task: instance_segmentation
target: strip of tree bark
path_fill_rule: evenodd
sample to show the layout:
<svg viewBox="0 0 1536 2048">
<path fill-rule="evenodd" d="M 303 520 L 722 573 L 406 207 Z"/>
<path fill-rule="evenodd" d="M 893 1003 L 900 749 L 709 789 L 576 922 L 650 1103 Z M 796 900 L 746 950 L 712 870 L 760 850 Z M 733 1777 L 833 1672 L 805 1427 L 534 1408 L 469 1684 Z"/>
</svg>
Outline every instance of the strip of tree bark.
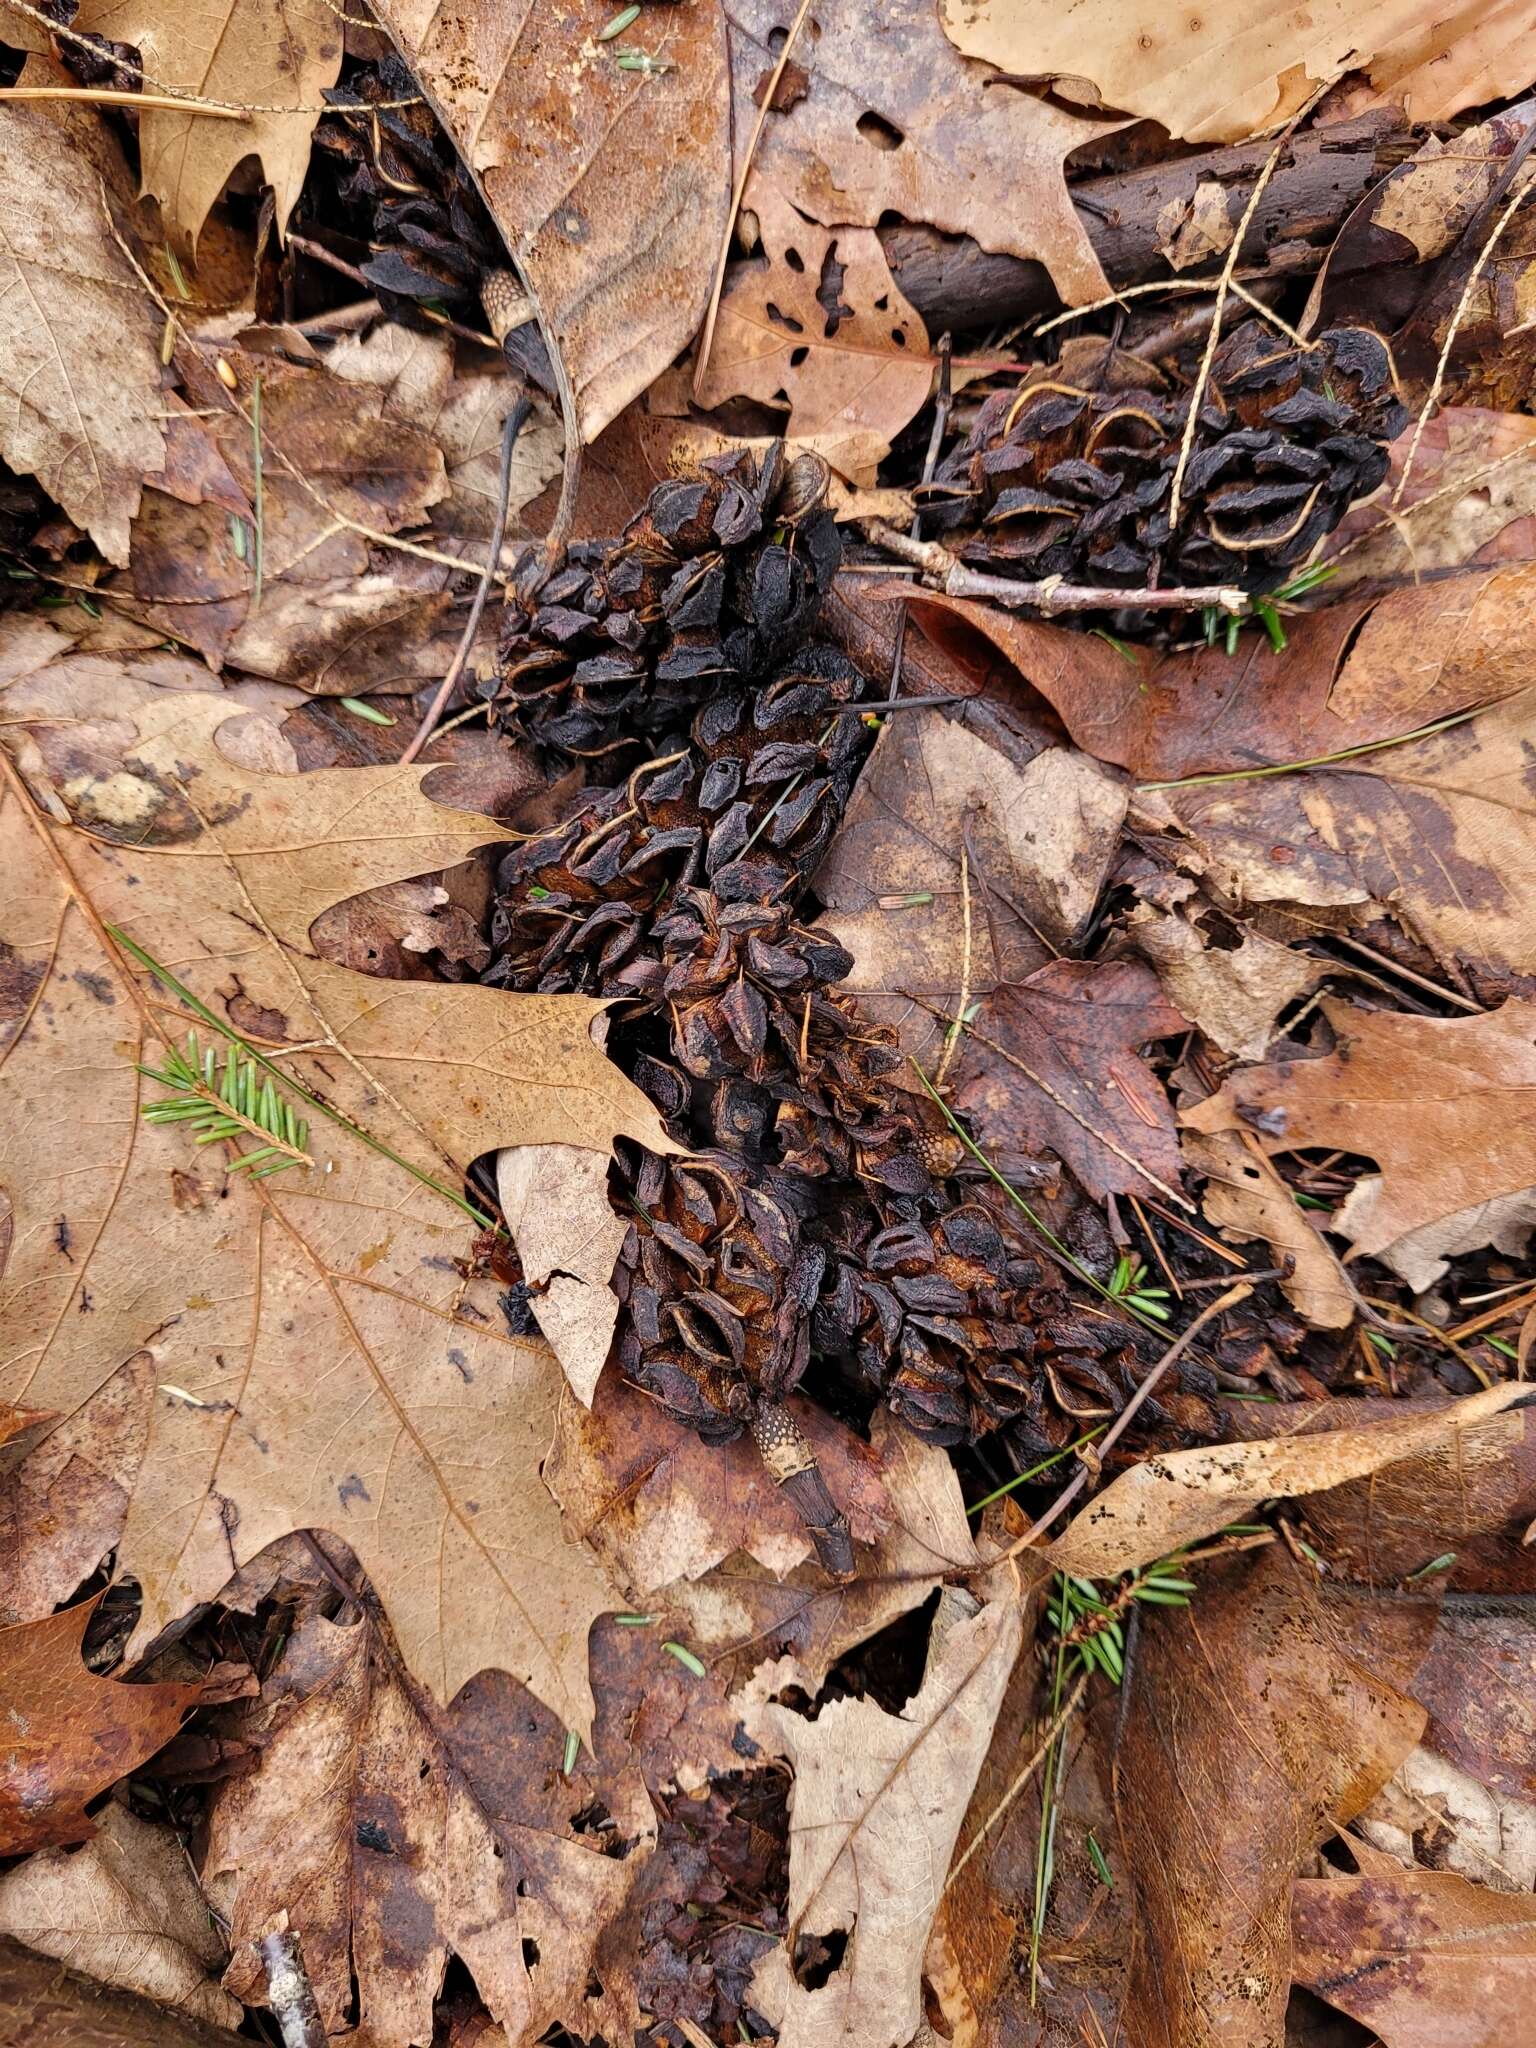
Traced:
<svg viewBox="0 0 1536 2048">
<path fill-rule="evenodd" d="M 1307 132 L 1293 140 L 1271 179 L 1249 230 L 1244 275 L 1315 269 L 1335 231 L 1352 208 L 1412 148 L 1396 112 L 1384 110 Z M 1259 140 L 1079 181 L 1069 191 L 1112 285 L 1135 283 L 1170 273 L 1166 245 L 1200 182 L 1215 182 L 1225 187 L 1228 221 L 1236 228 L 1273 143 Z M 1058 309 L 1060 302 L 1042 264 L 984 252 L 974 241 L 902 222 L 878 230 L 894 279 L 934 334 L 1029 319 Z"/>
</svg>

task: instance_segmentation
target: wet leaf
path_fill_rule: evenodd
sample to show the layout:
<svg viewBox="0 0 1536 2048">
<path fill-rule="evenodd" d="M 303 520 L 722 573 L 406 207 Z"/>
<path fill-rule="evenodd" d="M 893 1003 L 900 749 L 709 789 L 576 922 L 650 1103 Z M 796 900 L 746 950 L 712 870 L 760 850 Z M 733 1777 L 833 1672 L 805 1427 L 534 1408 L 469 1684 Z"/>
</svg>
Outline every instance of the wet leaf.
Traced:
<svg viewBox="0 0 1536 2048">
<path fill-rule="evenodd" d="M 85 1804 L 145 1761 L 169 1741 L 201 1694 L 196 1684 L 135 1685 L 94 1675 L 82 1662 L 82 1641 L 97 1602 L 89 1599 L 65 1610 L 0 1630 L 0 1714 L 8 1731 L 0 1780 L 0 1852 L 8 1855 L 80 1841 L 96 1833 Z"/>
</svg>

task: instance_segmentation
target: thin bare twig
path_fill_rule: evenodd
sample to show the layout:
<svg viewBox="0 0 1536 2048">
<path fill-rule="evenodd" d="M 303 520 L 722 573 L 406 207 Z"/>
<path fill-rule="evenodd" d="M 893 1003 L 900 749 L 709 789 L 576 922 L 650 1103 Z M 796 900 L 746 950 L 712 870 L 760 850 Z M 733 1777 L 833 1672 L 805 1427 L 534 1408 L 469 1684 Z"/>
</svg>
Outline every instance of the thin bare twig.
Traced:
<svg viewBox="0 0 1536 2048">
<path fill-rule="evenodd" d="M 327 2034 L 304 1963 L 297 1935 L 287 1929 L 262 1936 L 258 1948 L 266 1974 L 268 2003 L 281 2031 L 284 2048 L 328 2048 Z"/>
<path fill-rule="evenodd" d="M 934 1089 L 941 1089 L 946 1071 L 966 1026 L 969 1005 L 972 968 L 972 914 L 968 847 L 962 842 L 960 858 L 960 871 L 963 925 L 963 946 L 961 981 L 954 1020 L 946 1035 L 932 1079 Z"/>
<path fill-rule="evenodd" d="M 951 363 L 951 336 L 946 332 L 939 340 L 939 374 L 934 416 L 920 482 L 925 485 L 931 482 L 935 473 L 953 402 Z M 902 605 L 898 614 L 890 680 L 886 696 L 894 701 L 899 695 L 903 673 L 908 616 L 907 606 Z M 920 506 L 914 509 L 909 531 L 911 539 L 921 539 L 923 512 Z"/>
<path fill-rule="evenodd" d="M 290 232 L 287 238 L 288 247 L 331 269 L 371 292 L 373 288 L 363 271 L 358 267 L 333 254 L 323 246 L 303 236 Z M 425 305 L 419 305 L 414 309 L 426 320 L 458 338 L 472 342 L 498 355 L 502 353 L 500 346 L 491 336 L 459 322 Z M 382 312 L 375 300 L 375 311 Z"/>
<path fill-rule="evenodd" d="M 1062 1730 L 1077 1708 L 1087 1687 L 1090 1674 L 1085 1671 L 1046 1729 L 1032 1754 L 973 1836 L 963 1853 L 951 1868 L 944 1887 L 947 1892 L 982 1845 L 989 1832 L 1010 1808 L 1038 1769 Z"/>
<path fill-rule="evenodd" d="M 866 521 L 864 529 L 869 539 L 920 570 L 925 581 L 946 595 L 962 598 L 976 598 L 1012 608 L 1029 607 L 1046 613 L 1123 608 L 1174 610 L 1201 610 L 1210 605 L 1232 614 L 1241 614 L 1249 608 L 1246 593 L 1233 586 L 1198 586 L 1179 588 L 1102 588 L 1069 584 L 1056 577 L 1034 582 L 998 577 L 971 570 L 939 542 L 917 540 L 879 521 Z"/>
<path fill-rule="evenodd" d="M 693 399 L 698 403 L 710 357 L 733 232 L 761 134 L 798 38 L 809 13 L 811 0 L 801 0 L 764 91 L 754 127 L 732 192 L 696 358 L 692 386 Z"/>
<path fill-rule="evenodd" d="M 410 743 L 400 757 L 402 766 L 416 759 L 438 725 L 468 660 L 500 556 L 507 522 L 512 462 L 518 435 L 531 410 L 531 399 L 525 389 L 507 414 L 503 429 L 497 503 L 487 556 L 459 645 L 437 692 Z"/>
</svg>

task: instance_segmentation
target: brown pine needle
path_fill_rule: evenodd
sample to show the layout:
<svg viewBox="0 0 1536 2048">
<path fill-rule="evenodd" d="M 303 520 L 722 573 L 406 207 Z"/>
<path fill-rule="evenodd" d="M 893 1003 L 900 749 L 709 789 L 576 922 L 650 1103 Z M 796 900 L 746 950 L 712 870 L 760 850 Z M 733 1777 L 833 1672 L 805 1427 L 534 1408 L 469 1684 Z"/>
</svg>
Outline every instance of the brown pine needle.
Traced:
<svg viewBox="0 0 1536 2048">
<path fill-rule="evenodd" d="M 167 95 L 88 87 L 31 87 L 12 86 L 0 88 L 0 101 L 75 101 L 124 107 L 135 110 L 153 109 L 174 111 L 207 118 L 247 122 L 252 118 L 250 113 L 237 107 L 193 101 Z"/>
</svg>

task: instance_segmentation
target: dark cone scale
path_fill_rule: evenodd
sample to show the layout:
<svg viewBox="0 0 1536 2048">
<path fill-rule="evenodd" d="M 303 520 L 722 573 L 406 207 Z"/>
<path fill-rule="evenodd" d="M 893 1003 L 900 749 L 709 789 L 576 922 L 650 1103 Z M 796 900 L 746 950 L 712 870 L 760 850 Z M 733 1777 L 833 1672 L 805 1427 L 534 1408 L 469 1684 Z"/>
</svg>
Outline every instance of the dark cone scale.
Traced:
<svg viewBox="0 0 1536 2048">
<path fill-rule="evenodd" d="M 1018 393 L 1001 392 L 984 403 L 970 438 L 942 469 L 931 504 L 935 524 L 960 533 L 959 551 L 967 561 L 1030 579 L 1059 575 L 1073 582 L 1119 587 L 1228 584 L 1259 592 L 1277 586 L 1387 473 L 1387 446 L 1409 417 L 1394 395 L 1389 353 L 1380 338 L 1365 329 L 1330 330 L 1309 349 L 1295 348 L 1256 322 L 1235 329 L 1217 351 L 1183 479 L 1177 529 L 1170 530 L 1172 484 L 1189 418 L 1189 395 L 1137 389 L 1093 391 L 1047 375 Z"/>
<path fill-rule="evenodd" d="M 966 1154 L 935 1104 L 899 1084 L 904 1063 L 891 1034 L 866 1022 L 842 987 L 852 958 L 802 913 L 802 898 L 841 817 L 869 742 L 858 674 L 837 651 L 805 641 L 836 555 L 812 472 L 737 459 L 659 489 L 607 558 L 513 621 L 504 643 L 498 712 L 562 767 L 580 761 L 606 785 L 579 793 L 565 822 L 513 846 L 499 866 L 486 982 L 509 989 L 617 997 L 611 1040 L 686 1152 L 669 1159 L 623 1147 L 614 1196 L 631 1219 L 615 1282 L 622 1303 L 617 1360 L 626 1376 L 711 1443 L 751 1431 L 769 1470 L 801 1511 L 826 1569 L 843 1576 L 853 1565 L 849 1532 L 785 1404 L 813 1363 L 865 1399 L 885 1398 L 920 1435 L 952 1445 L 1007 1426 L 1030 1451 L 1054 1448 L 1121 1408 L 1150 1363 L 1131 1326 L 1078 1309 L 1023 1244 L 1011 1220 L 955 1177 Z M 1197 1396 L 1173 1391 L 1145 1409 L 1143 1430 L 1178 1441 L 1208 1433 L 1211 1417 Z"/>
</svg>

